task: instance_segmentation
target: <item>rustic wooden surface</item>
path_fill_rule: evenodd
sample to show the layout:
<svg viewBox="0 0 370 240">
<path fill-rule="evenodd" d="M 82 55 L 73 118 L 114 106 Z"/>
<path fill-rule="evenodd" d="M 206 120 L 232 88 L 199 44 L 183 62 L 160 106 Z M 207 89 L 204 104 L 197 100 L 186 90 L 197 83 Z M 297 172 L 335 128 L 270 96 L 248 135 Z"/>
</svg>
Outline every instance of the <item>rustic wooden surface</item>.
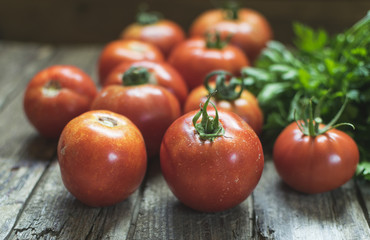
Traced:
<svg viewBox="0 0 370 240">
<path fill-rule="evenodd" d="M 27 44 L 0 41 L 0 217 L 0 239 L 283 239 L 370 239 L 369 217 L 370 197 L 370 187 L 368 183 L 353 180 L 336 190 L 324 194 L 306 195 L 293 191 L 280 180 L 274 168 L 270 155 L 266 152 L 266 164 L 261 180 L 252 195 L 240 205 L 230 210 L 218 213 L 202 213 L 194 211 L 179 203 L 169 190 L 161 174 L 158 159 L 151 159 L 146 177 L 140 188 L 126 200 L 114 206 L 102 208 L 87 207 L 74 198 L 63 186 L 56 157 L 56 141 L 49 141 L 40 137 L 27 120 L 23 112 L 22 103 L 25 86 L 32 76 L 40 70 L 54 64 L 70 64 L 78 66 L 96 79 L 96 62 L 102 47 L 98 45 L 80 46 L 57 46 L 41 44 Z"/>
</svg>

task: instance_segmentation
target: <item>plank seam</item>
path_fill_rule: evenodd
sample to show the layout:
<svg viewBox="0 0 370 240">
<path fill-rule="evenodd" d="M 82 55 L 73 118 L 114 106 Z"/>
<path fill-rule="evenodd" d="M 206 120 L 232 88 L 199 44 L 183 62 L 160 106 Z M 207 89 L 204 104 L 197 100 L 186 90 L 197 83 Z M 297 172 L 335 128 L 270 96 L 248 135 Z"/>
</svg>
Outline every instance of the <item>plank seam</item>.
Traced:
<svg viewBox="0 0 370 240">
<path fill-rule="evenodd" d="M 369 212 L 366 206 L 366 203 L 363 196 L 362 195 L 361 191 L 357 183 L 356 179 L 354 180 L 355 184 L 354 184 L 355 186 L 356 196 L 358 200 L 358 201 L 363 213 L 369 227 L 370 229 L 370 221 Z"/>
</svg>

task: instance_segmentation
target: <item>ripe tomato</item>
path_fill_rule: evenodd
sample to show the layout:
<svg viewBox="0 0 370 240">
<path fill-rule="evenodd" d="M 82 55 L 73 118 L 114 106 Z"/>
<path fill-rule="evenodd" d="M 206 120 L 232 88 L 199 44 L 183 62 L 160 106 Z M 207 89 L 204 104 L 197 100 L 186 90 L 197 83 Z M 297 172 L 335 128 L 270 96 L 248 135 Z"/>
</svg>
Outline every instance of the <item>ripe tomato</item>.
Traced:
<svg viewBox="0 0 370 240">
<path fill-rule="evenodd" d="M 164 88 L 160 86 L 149 84 L 145 84 L 129 86 L 118 85 L 109 85 L 103 88 L 94 100 L 92 104 L 91 108 L 96 110 L 101 109 L 109 110 L 123 115 L 129 118 L 139 129 L 143 135 L 146 145 L 148 156 L 153 156 L 158 154 L 162 138 L 167 128 L 174 120 L 180 116 L 180 104 L 174 95 Z M 141 74 L 140 69 L 133 73 Z M 139 76 L 137 79 L 141 79 Z"/>
<path fill-rule="evenodd" d="M 220 110 L 218 114 L 213 110 L 207 110 L 208 100 L 200 112 L 194 111 L 188 113 L 177 119 L 168 129 L 162 141 L 160 156 L 161 169 L 164 177 L 174 195 L 184 204 L 198 211 L 213 212 L 225 210 L 235 206 L 245 200 L 257 185 L 263 171 L 264 161 L 262 146 L 257 135 L 248 124 L 235 114 L 231 112 Z M 200 113 L 204 114 L 198 122 Z"/>
<path fill-rule="evenodd" d="M 207 39 L 199 37 L 194 37 L 196 38 L 189 39 L 179 44 L 171 53 L 168 60 L 169 63 L 176 68 L 183 77 L 189 88 L 192 89 L 202 84 L 206 75 L 211 71 L 223 69 L 230 72 L 235 75 L 240 75 L 240 69 L 250 64 L 244 53 L 240 49 L 225 43 L 221 43 L 219 36 L 214 39 Z"/>
<path fill-rule="evenodd" d="M 239 96 L 236 92 L 240 92 L 241 84 L 241 80 L 239 84 L 229 88 L 226 86 L 224 82 L 220 83 L 215 87 L 216 83 L 206 83 L 207 87 L 205 86 L 200 86 L 192 90 L 189 95 L 185 103 L 184 108 L 185 113 L 199 108 L 199 103 L 205 103 L 209 94 L 215 90 L 217 91 L 211 99 L 215 104 L 217 108 L 233 112 L 240 116 L 243 120 L 247 122 L 258 135 L 262 132 L 263 122 L 263 115 L 262 111 L 259 106 L 258 102 L 255 96 L 247 90 L 242 90 Z M 206 79 L 208 79 L 215 75 L 222 81 L 225 81 L 226 75 L 232 76 L 233 75 L 224 71 L 217 71 L 209 74 Z M 231 98 L 227 98 L 227 94 L 225 97 L 225 89 L 235 94 L 235 96 Z M 228 86 L 230 87 L 230 81 Z"/>
<path fill-rule="evenodd" d="M 190 36 L 203 36 L 206 32 L 213 31 L 217 31 L 225 35 L 232 34 L 231 43 L 241 48 L 246 54 L 251 62 L 253 62 L 265 46 L 267 42 L 273 38 L 272 30 L 268 22 L 263 15 L 254 10 L 245 8 L 239 9 L 215 9 L 206 11 L 197 18 L 194 21 L 190 28 Z"/>
<path fill-rule="evenodd" d="M 314 137 L 303 134 L 295 122 L 284 129 L 275 142 L 273 152 L 273 157 L 275 166 L 279 174 L 286 183 L 294 189 L 306 193 L 319 193 L 329 191 L 339 187 L 351 179 L 355 172 L 359 159 L 359 154 L 357 146 L 353 139 L 343 132 L 339 130 L 335 129 L 330 130 L 323 134 Z M 322 124 L 320 128 L 324 127 Z"/>
<path fill-rule="evenodd" d="M 124 116 L 107 111 L 89 111 L 73 119 L 67 124 L 60 137 L 58 145 L 58 157 L 63 183 L 70 193 L 82 202 L 90 206 L 106 206 L 115 204 L 125 199 L 137 189 L 143 180 L 146 170 L 147 160 L 144 141 L 140 132 L 134 124 Z"/>
<path fill-rule="evenodd" d="M 176 23 L 172 21 L 165 19 L 161 19 L 161 17 L 156 14 L 148 12 L 140 12 L 135 23 L 131 24 L 124 29 L 121 34 L 120 39 L 133 39 L 151 43 L 159 48 L 162 52 L 164 56 L 168 56 L 173 47 L 185 39 L 185 34 L 182 28 Z"/>
<path fill-rule="evenodd" d="M 344 109 L 347 102 L 345 102 L 339 112 L 328 125 L 321 124 L 320 111 L 320 103 L 316 105 L 315 116 L 312 107 L 312 101 L 310 101 L 308 111 L 303 110 L 301 120 L 291 124 L 284 129 L 275 142 L 273 152 L 274 164 L 279 174 L 286 183 L 294 189 L 306 193 L 319 193 L 329 191 L 339 187 L 351 179 L 355 172 L 359 159 L 359 151 L 357 146 L 353 139 L 345 133 L 334 128 L 339 125 L 352 125 L 348 123 L 343 123 L 334 125 L 336 121 L 340 116 Z"/>
<path fill-rule="evenodd" d="M 106 45 L 102 51 L 98 62 L 99 80 L 102 85 L 106 77 L 116 66 L 122 62 L 127 61 L 138 61 L 142 60 L 163 61 L 164 59 L 163 55 L 159 49 L 155 46 L 149 43 L 135 40 L 116 40 Z"/>
<path fill-rule="evenodd" d="M 181 75 L 172 66 L 167 63 L 163 62 L 141 61 L 136 62 L 125 62 L 120 64 L 115 68 L 112 71 L 105 80 L 103 87 L 104 86 L 115 84 L 123 85 L 122 78 L 123 74 L 131 68 L 135 68 L 140 67 L 148 71 L 149 82 L 153 84 L 157 84 L 165 88 L 175 95 L 178 99 L 182 105 L 185 101 L 188 94 L 188 90 L 186 85 Z"/>
<path fill-rule="evenodd" d="M 48 138 L 58 138 L 64 127 L 70 120 L 88 110 L 92 101 L 97 94 L 97 90 L 93 81 L 88 75 L 78 68 L 74 66 L 60 65 L 56 65 L 47 68 L 41 71 L 34 76 L 29 83 L 25 91 L 23 104 L 25 113 L 28 119 L 41 135 Z"/>
</svg>

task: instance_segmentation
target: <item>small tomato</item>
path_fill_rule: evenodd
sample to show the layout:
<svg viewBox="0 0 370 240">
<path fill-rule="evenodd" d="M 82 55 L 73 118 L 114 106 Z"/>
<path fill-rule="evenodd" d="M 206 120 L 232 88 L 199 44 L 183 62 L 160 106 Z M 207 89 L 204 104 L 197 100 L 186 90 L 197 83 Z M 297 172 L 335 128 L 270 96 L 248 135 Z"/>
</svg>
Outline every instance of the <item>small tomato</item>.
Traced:
<svg viewBox="0 0 370 240">
<path fill-rule="evenodd" d="M 124 85 L 108 85 L 102 89 L 92 103 L 91 109 L 97 110 L 102 109 L 109 110 L 123 115 L 129 118 L 139 129 L 143 135 L 146 144 L 148 155 L 150 157 L 158 154 L 162 138 L 167 128 L 174 120 L 180 116 L 180 105 L 178 100 L 171 92 L 160 86 L 151 84 L 147 84 L 149 76 L 147 71 L 142 68 L 131 68 L 131 70 L 126 72 L 123 77 Z"/>
<path fill-rule="evenodd" d="M 189 88 L 192 89 L 202 84 L 206 75 L 212 71 L 219 70 L 225 70 L 230 72 L 235 75 L 239 75 L 242 67 L 249 66 L 249 62 L 246 56 L 239 48 L 232 46 L 221 40 L 219 34 L 211 35 L 207 39 L 200 37 L 189 39 L 179 44 L 170 54 L 168 61 L 183 77 Z"/>
<path fill-rule="evenodd" d="M 124 116 L 107 111 L 89 111 L 73 119 L 67 124 L 60 137 L 58 145 L 58 159 L 63 182 L 68 191 L 84 204 L 95 207 L 112 205 L 124 200 L 138 188 L 142 181 L 146 172 L 147 160 L 144 141 L 140 132 L 134 124 Z"/>
<path fill-rule="evenodd" d="M 162 52 L 164 56 L 168 56 L 174 46 L 181 42 L 185 39 L 185 34 L 182 28 L 176 23 L 170 20 L 164 19 L 158 14 L 143 11 L 138 13 L 137 19 L 135 23 L 131 24 L 124 29 L 121 34 L 121 39 L 132 39 L 139 40 L 150 43 L 158 47 Z"/>
<path fill-rule="evenodd" d="M 222 211 L 234 207 L 246 199 L 257 185 L 263 171 L 264 161 L 262 146 L 258 137 L 251 127 L 237 115 L 231 112 L 221 110 L 217 113 L 217 109 L 207 112 L 209 97 L 200 112 L 192 111 L 177 119 L 168 129 L 163 139 L 160 154 L 160 162 L 163 175 L 173 194 L 184 204 L 198 211 L 211 212 Z"/>
<path fill-rule="evenodd" d="M 277 171 L 285 183 L 294 189 L 306 193 L 319 193 L 329 191 L 339 187 L 351 179 L 355 172 L 359 159 L 359 151 L 357 146 L 353 139 L 345 133 L 337 129 L 331 128 L 331 124 L 327 125 L 319 124 L 319 118 L 315 117 L 315 122 L 312 118 L 305 121 L 299 121 L 292 123 L 284 129 L 278 137 L 274 145 L 273 152 L 273 159 Z"/>
<path fill-rule="evenodd" d="M 93 81 L 88 75 L 78 68 L 74 66 L 60 65 L 54 65 L 43 70 L 38 73 L 32 78 L 27 87 L 24 94 L 24 98 L 23 102 L 25 114 L 31 123 L 38 131 L 43 136 L 49 138 L 58 138 L 64 127 L 70 120 L 88 110 L 92 101 L 98 92 Z"/>
<path fill-rule="evenodd" d="M 112 85 L 112 84 L 119 85 L 123 85 L 123 80 L 122 80 L 124 73 L 128 71 L 131 68 L 135 68 L 139 67 L 148 71 L 149 83 L 159 85 L 167 89 L 177 97 L 182 105 L 185 101 L 188 94 L 188 90 L 186 85 L 181 75 L 172 66 L 165 62 L 139 61 L 135 62 L 124 62 L 120 64 L 115 68 L 111 72 L 106 79 L 103 86 Z"/>
<path fill-rule="evenodd" d="M 136 40 L 117 40 L 107 44 L 103 49 L 98 62 L 99 81 L 103 85 L 105 79 L 112 70 L 119 64 L 126 61 L 138 61 L 142 60 L 163 61 L 164 59 L 163 55 L 158 48 L 150 43 L 140 41 Z"/>
</svg>

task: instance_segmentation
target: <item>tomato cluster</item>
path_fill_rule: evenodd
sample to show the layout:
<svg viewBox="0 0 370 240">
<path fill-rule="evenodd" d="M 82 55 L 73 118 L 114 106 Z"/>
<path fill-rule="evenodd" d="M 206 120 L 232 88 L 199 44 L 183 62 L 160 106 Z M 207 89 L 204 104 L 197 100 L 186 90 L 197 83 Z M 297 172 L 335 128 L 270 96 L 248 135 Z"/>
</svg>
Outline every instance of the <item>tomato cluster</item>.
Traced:
<svg viewBox="0 0 370 240">
<path fill-rule="evenodd" d="M 143 13 L 137 22 L 124 29 L 119 39 L 110 42 L 103 48 L 97 64 L 99 86 L 83 71 L 74 66 L 51 66 L 36 74 L 27 87 L 24 97 L 24 109 L 27 117 L 42 136 L 58 139 L 58 158 L 63 182 L 66 187 L 77 199 L 90 206 L 101 206 L 112 205 L 125 199 L 139 187 L 145 175 L 147 160 L 159 155 L 163 175 L 170 189 L 179 200 L 193 209 L 210 212 L 225 210 L 235 206 L 247 198 L 256 186 L 261 176 L 264 163 L 264 155 L 259 136 L 262 131 L 264 117 L 257 100 L 244 86 L 240 69 L 251 64 L 272 35 L 267 22 L 260 14 L 248 9 L 242 9 L 231 19 L 226 17 L 224 10 L 216 10 L 206 13 L 194 21 L 190 31 L 191 37 L 187 39 L 181 27 L 174 22 Z M 289 173 L 298 171 L 283 155 L 293 151 L 286 148 L 287 144 L 280 146 L 279 142 L 290 142 L 292 137 L 288 134 L 278 139 L 274 156 L 278 170 L 289 183 L 297 179 Z M 225 36 L 224 25 L 233 33 L 230 43 L 229 31 Z M 297 184 L 307 185 L 306 178 Z M 250 29 L 247 35 L 245 27 Z M 312 157 L 318 157 L 319 152 Z"/>
</svg>

